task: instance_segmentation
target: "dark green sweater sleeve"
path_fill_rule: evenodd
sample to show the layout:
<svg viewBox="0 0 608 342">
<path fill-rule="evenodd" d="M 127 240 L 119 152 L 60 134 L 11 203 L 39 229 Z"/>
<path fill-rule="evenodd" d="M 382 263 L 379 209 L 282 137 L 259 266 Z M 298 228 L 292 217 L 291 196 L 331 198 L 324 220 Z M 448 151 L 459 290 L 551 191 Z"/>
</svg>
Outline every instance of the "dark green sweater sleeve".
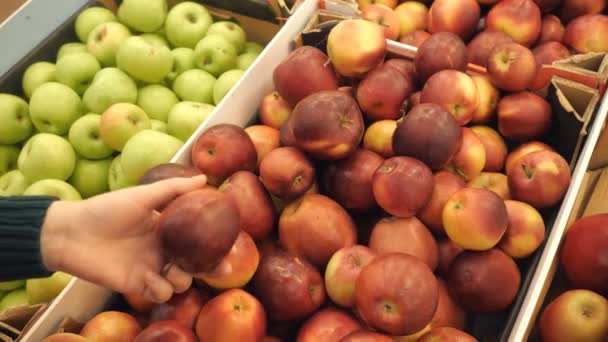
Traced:
<svg viewBox="0 0 608 342">
<path fill-rule="evenodd" d="M 16 280 L 49 276 L 51 274 L 44 266 L 40 251 L 40 230 L 49 207 L 58 198 L 43 196 L 35 196 L 31 197 L 0 197 L 0 281 Z"/>
</svg>

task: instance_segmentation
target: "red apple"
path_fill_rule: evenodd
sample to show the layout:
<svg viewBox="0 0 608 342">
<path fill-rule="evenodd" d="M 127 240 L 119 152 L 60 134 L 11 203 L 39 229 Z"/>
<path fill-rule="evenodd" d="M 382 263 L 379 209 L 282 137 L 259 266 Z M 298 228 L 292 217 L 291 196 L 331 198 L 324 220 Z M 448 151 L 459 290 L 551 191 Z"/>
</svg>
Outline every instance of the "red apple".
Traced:
<svg viewBox="0 0 608 342">
<path fill-rule="evenodd" d="M 192 329 L 183 327 L 179 322 L 167 320 L 168 321 L 161 321 L 151 324 L 141 331 L 133 341 L 134 342 L 161 342 L 165 341 L 178 342 L 198 342 L 197 338 Z"/>
<path fill-rule="evenodd" d="M 560 10 L 560 16 L 563 21 L 567 23 L 576 18 L 586 15 L 600 14 L 606 8 L 607 4 L 605 0 L 563 0 Z"/>
<path fill-rule="evenodd" d="M 156 303 L 148 300 L 143 297 L 142 295 L 130 293 L 128 294 L 123 294 L 125 301 L 136 311 L 142 313 L 149 313 L 156 305 Z"/>
<path fill-rule="evenodd" d="M 533 0 L 505 0 L 498 3 L 490 9 L 486 19 L 486 30 L 502 31 L 514 39 L 514 41 L 525 46 L 531 46 L 537 39 L 540 33 L 541 27 L 541 12 L 539 8 Z"/>
<path fill-rule="evenodd" d="M 392 8 L 379 4 L 373 4 L 362 9 L 361 16 L 362 18 L 372 22 L 374 22 L 384 27 L 384 35 L 386 39 L 395 40 L 399 37 L 400 25 L 399 18 Z"/>
<path fill-rule="evenodd" d="M 505 138 L 517 141 L 527 141 L 536 139 L 545 135 L 550 128 L 552 119 L 552 112 L 550 104 L 543 98 L 531 92 L 521 92 L 503 97 L 498 104 L 498 128 L 500 132 Z"/>
<path fill-rule="evenodd" d="M 259 110 L 259 117 L 262 124 L 277 129 L 279 129 L 291 114 L 292 108 L 286 100 L 281 97 L 278 92 L 275 91 L 263 97 Z"/>
<path fill-rule="evenodd" d="M 467 45 L 467 56 L 469 62 L 483 67 L 487 66 L 491 51 L 495 47 L 504 43 L 509 43 L 513 42 L 513 39 L 502 31 L 496 31 L 484 30 L 475 36 Z"/>
<path fill-rule="evenodd" d="M 417 30 L 415 31 L 409 32 L 401 36 L 402 37 L 398 40 L 402 43 L 417 47 L 419 47 L 432 35 L 426 31 L 422 30 Z"/>
<path fill-rule="evenodd" d="M 602 52 L 608 51 L 608 15 L 594 14 L 596 15 L 587 15 L 576 18 L 567 25 L 564 37 L 564 43 L 572 48 L 579 53 Z"/>
<path fill-rule="evenodd" d="M 260 165 L 260 179 L 263 184 L 270 193 L 281 198 L 287 198 L 300 196 L 310 188 L 315 178 L 315 171 L 312 163 L 305 154 L 293 147 L 280 147 L 270 152 L 262 161 Z"/>
<path fill-rule="evenodd" d="M 355 331 L 339 340 L 338 342 L 393 342 L 394 340 L 389 336 L 370 331 L 361 330 Z"/>
<path fill-rule="evenodd" d="M 399 18 L 400 26 L 400 35 L 401 37 L 408 33 L 420 30 L 424 30 L 427 28 L 428 14 L 428 9 L 426 5 L 417 1 L 404 1 L 395 8 L 395 12 Z"/>
<path fill-rule="evenodd" d="M 359 322 L 347 313 L 338 309 L 330 308 L 326 308 L 316 313 L 303 323 L 297 337 L 296 342 L 333 342 L 338 341 L 349 334 L 362 328 Z"/>
<path fill-rule="evenodd" d="M 439 261 L 437 270 L 439 275 L 443 276 L 447 276 L 450 265 L 457 256 L 464 251 L 464 250 L 448 238 L 438 239 L 438 249 Z"/>
<path fill-rule="evenodd" d="M 368 150 L 375 152 L 384 158 L 388 158 L 394 156 L 394 153 L 392 145 L 393 135 L 397 125 L 397 120 L 381 120 L 375 122 L 368 126 L 364 134 L 363 143 L 363 147 Z"/>
<path fill-rule="evenodd" d="M 500 134 L 492 128 L 488 126 L 473 126 L 471 129 L 483 144 L 485 149 L 486 161 L 483 171 L 492 172 L 497 172 L 503 169 L 508 151 L 506 143 Z"/>
<path fill-rule="evenodd" d="M 543 65 L 551 65 L 553 62 L 565 59 L 571 56 L 570 52 L 562 43 L 555 41 L 549 41 L 536 46 L 532 51 L 535 57 L 537 69 L 537 74 L 533 82 L 529 85 L 529 89 L 535 90 L 544 88 L 545 86 L 544 78 L 542 74 L 542 69 Z"/>
<path fill-rule="evenodd" d="M 472 120 L 473 116 L 477 110 L 479 103 L 479 97 L 476 85 L 472 78 L 464 72 L 453 70 L 443 70 L 434 74 L 428 79 L 423 88 L 420 99 L 421 103 L 433 103 L 441 105 L 453 115 L 459 125 L 463 126 Z"/>
<path fill-rule="evenodd" d="M 467 66 L 467 54 L 466 47 L 462 39 L 456 34 L 448 32 L 440 32 L 432 35 L 423 43 L 419 47 L 414 60 L 418 77 L 421 82 L 426 82 L 426 80 L 434 74 L 442 70 L 451 69 L 465 71 Z"/>
<path fill-rule="evenodd" d="M 253 142 L 257 155 L 257 165 L 259 165 L 262 159 L 271 151 L 279 147 L 280 147 L 280 135 L 279 130 L 266 125 L 254 125 L 246 128 L 245 127 L 245 131 Z"/>
<path fill-rule="evenodd" d="M 511 199 L 507 176 L 505 174 L 494 172 L 482 172 L 480 175 L 468 182 L 468 186 L 474 188 L 486 189 L 491 191 L 499 195 L 502 199 L 507 200 Z"/>
<path fill-rule="evenodd" d="M 482 142 L 472 130 L 467 127 L 462 127 L 462 144 L 459 150 L 450 161 L 446 167 L 446 169 L 463 177 L 467 182 L 477 177 L 485 167 L 486 161 L 486 152 L 485 147 Z"/>
<path fill-rule="evenodd" d="M 397 119 L 402 115 L 403 105 L 413 90 L 413 83 L 396 68 L 382 64 L 368 72 L 358 86 L 356 93 L 356 98 L 361 108 L 369 120 Z"/>
<path fill-rule="evenodd" d="M 524 258 L 530 255 L 541 245 L 544 240 L 545 234 L 545 226 L 544 221 L 540 213 L 530 205 L 519 201 L 507 200 L 505 203 L 507 210 L 509 222 L 506 232 L 499 244 L 499 248 L 508 255 L 514 258 Z"/>
<path fill-rule="evenodd" d="M 485 75 L 474 74 L 472 78 L 476 86 L 479 100 L 478 105 L 470 122 L 477 123 L 486 123 L 493 120 L 495 116 L 495 112 L 500 96 L 498 89 L 492 84 L 490 79 Z"/>
<path fill-rule="evenodd" d="M 362 245 L 353 245 L 341 249 L 333 255 L 327 265 L 325 272 L 325 286 L 328 295 L 333 302 L 344 307 L 352 308 L 355 304 L 355 286 L 356 280 L 362 268 L 372 261 L 376 257 L 376 253 L 371 249 Z"/>
<path fill-rule="evenodd" d="M 417 342 L 433 342 L 437 341 L 466 342 L 478 342 L 478 340 L 464 331 L 450 327 L 440 327 L 436 328 L 433 328 L 427 333 L 420 338 Z"/>
<path fill-rule="evenodd" d="M 494 85 L 503 90 L 514 92 L 522 91 L 528 88 L 534 79 L 537 71 L 535 58 L 532 52 L 524 46 L 516 43 L 507 43 L 496 46 L 491 52 L 488 61 L 487 69 L 491 80 Z"/>
<path fill-rule="evenodd" d="M 546 14 L 542 18 L 541 32 L 537 44 L 540 44 L 551 41 L 562 42 L 565 31 L 565 27 L 557 16 L 550 14 Z"/>
<path fill-rule="evenodd" d="M 546 144 L 539 141 L 532 141 L 523 144 L 511 151 L 508 155 L 505 164 L 505 169 L 507 174 L 511 168 L 518 163 L 519 159 L 529 153 L 537 151 L 546 150 L 553 151 L 552 147 Z"/>
<path fill-rule="evenodd" d="M 418 217 L 429 229 L 438 234 L 443 234 L 444 232 L 442 213 L 445 204 L 454 193 L 466 186 L 466 184 L 462 177 L 447 171 L 440 171 L 434 174 L 435 184 L 431 198 L 425 207 L 418 212 Z"/>
<path fill-rule="evenodd" d="M 88 340 L 84 337 L 76 334 L 70 333 L 56 333 L 54 334 L 49 336 L 43 339 L 42 342 L 87 342 Z"/>
<path fill-rule="evenodd" d="M 430 33 L 445 32 L 451 32 L 459 35 L 464 40 L 469 40 L 477 28 L 480 17 L 480 6 L 476 0 L 434 0 L 429 11 L 428 28 Z"/>
<path fill-rule="evenodd" d="M 174 295 L 168 302 L 160 304 L 153 308 L 150 314 L 150 323 L 169 320 L 174 321 L 188 329 L 193 329 L 197 317 L 201 309 L 209 300 L 212 297 L 207 293 L 192 286 L 190 289 L 183 293 Z"/>
<path fill-rule="evenodd" d="M 406 59 L 402 58 L 390 58 L 383 63 L 383 65 L 393 68 L 400 72 L 402 75 L 406 77 L 411 84 L 412 89 L 416 88 L 416 70 L 415 63 L 411 60 Z"/>
<path fill-rule="evenodd" d="M 141 332 L 142 328 L 134 317 L 126 313 L 117 311 L 105 311 L 96 315 L 85 324 L 80 333 L 87 341 L 101 341 L 124 342 L 132 342 L 139 333 Z"/>
<path fill-rule="evenodd" d="M 188 167 L 180 164 L 174 163 L 164 163 L 151 168 L 147 171 L 140 179 L 138 183 L 140 185 L 148 184 L 156 182 L 162 180 L 177 177 L 183 177 L 188 178 L 193 177 L 200 174 L 200 172 L 196 168 L 192 167 Z"/>
</svg>

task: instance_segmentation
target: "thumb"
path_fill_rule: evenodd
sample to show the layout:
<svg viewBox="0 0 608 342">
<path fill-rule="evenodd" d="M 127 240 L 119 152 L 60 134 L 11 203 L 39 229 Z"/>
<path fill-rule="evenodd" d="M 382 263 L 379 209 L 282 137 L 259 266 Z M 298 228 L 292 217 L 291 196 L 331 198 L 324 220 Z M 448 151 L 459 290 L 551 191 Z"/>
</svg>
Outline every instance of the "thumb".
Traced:
<svg viewBox="0 0 608 342">
<path fill-rule="evenodd" d="M 132 190 L 136 192 L 134 195 L 141 203 L 152 210 L 163 207 L 177 197 L 181 195 L 198 189 L 202 189 L 207 183 L 207 179 L 205 175 L 198 175 L 198 176 L 186 178 L 181 177 L 177 178 L 172 178 L 145 185 L 143 185 L 132 188 Z"/>
</svg>

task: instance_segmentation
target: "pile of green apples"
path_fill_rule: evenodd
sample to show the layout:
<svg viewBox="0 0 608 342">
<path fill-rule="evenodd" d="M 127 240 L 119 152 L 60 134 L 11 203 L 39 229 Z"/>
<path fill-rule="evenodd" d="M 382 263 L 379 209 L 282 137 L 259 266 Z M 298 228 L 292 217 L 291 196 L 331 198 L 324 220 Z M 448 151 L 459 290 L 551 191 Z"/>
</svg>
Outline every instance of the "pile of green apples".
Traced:
<svg viewBox="0 0 608 342">
<path fill-rule="evenodd" d="M 29 65 L 22 77 L 22 94 L 0 94 L 0 196 L 39 195 L 52 195 L 64 200 L 77 200 L 135 185 L 148 169 L 170 160 L 257 58 L 263 49 L 261 45 L 247 40 L 246 32 L 236 22 L 214 18 L 203 5 L 192 1 L 181 2 L 170 8 L 165 0 L 124 0 L 115 13 L 104 7 L 90 7 L 80 13 L 75 22 L 75 32 L 80 42 L 68 42 L 59 48 L 55 63 L 40 61 Z"/>
<path fill-rule="evenodd" d="M 0 312 L 19 306 L 26 305 L 31 305 L 47 303 L 53 300 L 68 284 L 72 278 L 71 275 L 61 272 L 54 272 L 50 277 L 22 280 L 0 282 Z"/>
</svg>

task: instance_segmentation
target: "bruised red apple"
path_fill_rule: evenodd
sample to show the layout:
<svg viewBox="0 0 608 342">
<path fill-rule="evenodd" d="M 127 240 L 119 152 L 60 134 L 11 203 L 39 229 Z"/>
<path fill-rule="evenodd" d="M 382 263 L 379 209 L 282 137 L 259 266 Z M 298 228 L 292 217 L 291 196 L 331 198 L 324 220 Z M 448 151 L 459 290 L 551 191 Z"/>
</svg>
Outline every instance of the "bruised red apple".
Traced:
<svg viewBox="0 0 608 342">
<path fill-rule="evenodd" d="M 400 157 L 393 157 L 384 161 L 374 174 L 372 184 L 374 196 L 380 207 L 390 214 L 399 217 L 409 217 L 413 216 L 428 203 L 432 194 L 434 185 L 434 180 L 432 172 L 426 165 L 416 158 L 398 156 Z"/>
<path fill-rule="evenodd" d="M 422 43 L 418 49 L 414 60 L 418 77 L 421 82 L 426 82 L 426 80 L 434 74 L 442 70 L 451 69 L 465 71 L 467 67 L 467 50 L 463 41 L 458 35 L 448 32 L 439 32 L 432 35 Z"/>
<path fill-rule="evenodd" d="M 475 74 L 471 77 L 474 82 L 477 89 L 478 99 L 478 105 L 472 116 L 471 123 L 486 123 L 492 121 L 494 118 L 496 113 L 496 109 L 500 96 L 498 89 L 494 86 L 486 75 Z"/>
<path fill-rule="evenodd" d="M 576 18 L 586 15 L 600 14 L 606 8 L 607 4 L 605 0 L 563 0 L 562 3 L 559 14 L 562 20 L 567 23 Z"/>
<path fill-rule="evenodd" d="M 417 47 L 419 47 L 432 35 L 426 31 L 422 30 L 417 30 L 415 31 L 409 32 L 401 36 L 402 37 L 398 40 L 402 43 Z"/>
<path fill-rule="evenodd" d="M 532 51 L 535 57 L 537 69 L 537 74 L 535 78 L 528 88 L 534 90 L 541 89 L 546 86 L 544 78 L 542 74 L 542 69 L 543 65 L 551 65 L 553 62 L 565 59 L 571 56 L 570 52 L 562 43 L 554 41 L 549 41 L 536 46 Z"/>
<path fill-rule="evenodd" d="M 524 46 L 516 43 L 506 43 L 496 46 L 490 53 L 487 69 L 491 80 L 494 85 L 503 90 L 514 92 L 522 91 L 528 88 L 534 79 L 537 71 L 535 58 L 532 52 Z"/>
<path fill-rule="evenodd" d="M 503 169 L 508 151 L 506 144 L 502 136 L 494 129 L 488 126 L 483 126 L 472 126 L 471 129 L 483 144 L 485 149 L 486 161 L 483 171 L 492 172 L 497 172 Z"/>
<path fill-rule="evenodd" d="M 543 43 L 553 41 L 558 42 L 562 42 L 565 31 L 565 28 L 561 21 L 557 16 L 551 14 L 547 14 L 542 17 L 541 31 L 538 40 L 537 44 L 539 45 Z"/>
<path fill-rule="evenodd" d="M 608 253 L 608 214 L 595 214 L 597 215 L 588 216 L 578 220 L 570 226 L 566 234 L 560 260 L 567 276 L 574 286 L 592 290 L 602 293 L 608 293 L 608 288 L 607 273 L 608 266 L 605 260 Z"/>
<path fill-rule="evenodd" d="M 384 160 L 383 158 L 374 152 L 364 149 L 357 149 L 352 155 L 344 159 L 331 164 L 325 169 L 323 177 L 324 188 L 327 194 L 345 208 L 357 211 L 365 211 L 374 208 L 376 204 L 373 193 L 372 186 L 372 180 L 374 173 Z"/>
<path fill-rule="evenodd" d="M 393 135 L 397 125 L 397 120 L 380 120 L 369 125 L 365 131 L 363 141 L 363 147 L 367 150 L 375 152 L 384 158 L 388 158 L 394 156 L 393 146 L 392 145 Z"/>
<path fill-rule="evenodd" d="M 541 27 L 541 12 L 539 8 L 533 0 L 505 0 L 498 3 L 490 9 L 486 18 L 486 30 L 502 31 L 507 34 L 516 42 L 525 46 L 531 46 L 537 39 L 540 33 Z"/>
<path fill-rule="evenodd" d="M 378 24 L 384 27 L 384 36 L 386 39 L 395 40 L 399 37 L 400 25 L 399 19 L 397 15 L 392 8 L 379 4 L 373 4 L 362 9 L 361 16 L 362 18 L 367 20 Z"/>
<path fill-rule="evenodd" d="M 576 18 L 567 25 L 564 37 L 564 43 L 572 48 L 578 53 L 604 52 L 608 51 L 608 15 L 596 14 L 594 15 L 587 15 Z"/>
<path fill-rule="evenodd" d="M 434 176 L 435 183 L 431 197 L 427 205 L 418 212 L 417 216 L 429 229 L 438 234 L 444 233 L 442 213 L 445 204 L 454 193 L 466 186 L 466 184 L 463 178 L 457 175 L 447 171 L 438 171 Z"/>
<path fill-rule="evenodd" d="M 487 66 L 490 54 L 493 48 L 501 44 L 513 42 L 513 39 L 502 31 L 496 31 L 484 30 L 476 35 L 467 45 L 467 56 L 469 62 L 483 67 Z"/>
<path fill-rule="evenodd" d="M 198 342 L 197 338 L 192 329 L 186 328 L 177 322 L 175 321 L 168 320 L 166 321 L 161 321 L 153 323 L 148 326 L 137 335 L 133 342 L 161 342 L 165 341 L 180 342 Z"/>
<path fill-rule="evenodd" d="M 508 216 L 505 204 L 503 199 L 495 193 L 489 190 L 469 187 L 460 190 L 450 197 L 443 210 L 443 221 L 445 230 L 449 238 L 459 246 L 467 250 L 482 251 L 490 249 L 497 245 L 507 229 L 508 221 Z"/>
<path fill-rule="evenodd" d="M 434 0 L 429 10 L 428 29 L 430 33 L 447 32 L 451 32 L 459 35 L 464 40 L 469 40 L 477 28 L 480 17 L 480 6 L 476 0 Z"/>
<path fill-rule="evenodd" d="M 325 301 L 325 291 L 323 279 L 318 270 L 306 261 L 281 250 L 272 250 L 268 252 L 263 252 L 258 269 L 252 280 L 253 293 L 263 304 L 269 318 L 274 321 L 289 321 L 303 318 L 315 312 Z"/>
<path fill-rule="evenodd" d="M 198 317 L 195 330 L 200 342 L 232 342 L 230 341 L 255 342 L 259 341 L 265 336 L 266 330 L 266 314 L 263 306 L 256 298 L 247 292 L 241 289 L 233 289 L 222 293 L 210 300 L 202 309 Z"/>
<path fill-rule="evenodd" d="M 446 167 L 446 169 L 463 177 L 467 182 L 475 178 L 481 173 L 485 166 L 486 160 L 486 154 L 485 147 L 482 142 L 472 130 L 467 127 L 462 127 L 462 143 L 460 148 L 458 151 L 450 161 Z"/>
<path fill-rule="evenodd" d="M 360 77 L 381 63 L 385 56 L 387 47 L 387 43 L 384 34 L 384 27 L 378 24 L 362 19 L 347 19 L 341 21 L 331 29 L 327 39 L 327 49 L 329 58 L 334 67 L 339 74 L 346 77 Z"/>
<path fill-rule="evenodd" d="M 215 267 L 230 250 L 236 239 L 240 230 L 240 217 L 238 208 L 231 197 L 219 191 L 211 189 L 202 189 L 193 191 L 180 196 L 169 204 L 163 211 L 158 222 L 158 228 L 161 247 L 166 258 L 188 273 L 197 273 L 207 271 Z"/>
<path fill-rule="evenodd" d="M 450 327 L 436 327 L 438 328 L 433 328 L 427 333 L 421 337 L 417 342 L 433 342 L 437 341 L 456 342 L 478 342 L 478 340 L 461 329 L 461 330 Z"/>
<path fill-rule="evenodd" d="M 207 176 L 208 181 L 211 185 L 218 186 L 233 173 L 240 170 L 255 171 L 257 164 L 257 153 L 254 144 L 249 136 L 242 127 L 231 124 L 218 124 L 207 129 L 196 141 L 192 149 L 192 162 L 195 167 Z"/>
<path fill-rule="evenodd" d="M 414 333 L 421 330 L 430 322 L 434 315 L 438 304 L 438 287 L 436 277 L 426 264 L 414 257 L 403 253 L 389 253 L 377 257 L 362 270 L 357 280 L 355 288 L 357 310 L 364 322 L 376 330 L 392 335 L 405 335 Z"/>
<path fill-rule="evenodd" d="M 294 147 L 280 147 L 270 152 L 260 163 L 260 180 L 269 192 L 274 195 L 281 198 L 289 198 L 299 196 L 306 192 L 311 186 L 315 178 L 315 171 L 312 163 L 306 155 Z"/>
<path fill-rule="evenodd" d="M 393 338 L 389 337 L 389 336 L 370 331 L 362 330 L 358 330 L 360 331 L 355 331 L 339 340 L 338 342 L 394 342 Z"/>
<path fill-rule="evenodd" d="M 453 115 L 459 125 L 463 126 L 471 121 L 477 109 L 479 102 L 479 97 L 476 84 L 470 76 L 463 72 L 455 70 L 442 70 L 432 75 L 425 84 L 422 90 L 420 99 L 421 103 L 433 103 L 441 105 Z"/>
<path fill-rule="evenodd" d="M 424 30 L 427 28 L 428 16 L 428 9 L 426 5 L 417 1 L 404 1 L 395 8 L 395 12 L 399 19 L 400 27 L 400 36 L 402 37 L 408 33 L 420 30 Z"/>
<path fill-rule="evenodd" d="M 183 177 L 188 178 L 193 177 L 200 174 L 198 170 L 194 168 L 175 163 L 164 163 L 151 168 L 140 179 L 138 183 L 140 185 L 148 184 L 156 182 L 162 180 L 177 177 Z"/>
<path fill-rule="evenodd" d="M 486 189 L 491 191 L 495 193 L 505 200 L 509 200 L 511 198 L 508 183 L 508 179 L 506 175 L 501 173 L 493 172 L 482 172 L 480 175 L 468 182 L 468 186 L 473 188 L 477 188 Z"/>
<path fill-rule="evenodd" d="M 498 129 L 505 138 L 517 141 L 527 141 L 537 139 L 545 135 L 550 128 L 552 119 L 552 112 L 550 104 L 543 98 L 531 92 L 527 91 L 508 95 L 502 98 L 498 104 Z"/>
<path fill-rule="evenodd" d="M 505 164 L 505 169 L 507 174 L 512 167 L 517 164 L 520 159 L 527 154 L 533 152 L 537 151 L 546 150 L 553 151 L 552 147 L 546 144 L 539 141 L 532 141 L 523 144 L 511 151 L 507 156 Z"/>
<path fill-rule="evenodd" d="M 274 207 L 270 197 L 259 178 L 254 174 L 248 171 L 237 171 L 228 178 L 219 188 L 220 191 L 228 195 L 234 201 L 237 206 L 241 223 L 240 227 L 254 239 L 258 240 L 268 235 L 273 228 L 275 221 L 275 216 Z"/>
<path fill-rule="evenodd" d="M 563 197 L 570 184 L 571 176 L 569 166 L 567 162 L 562 156 L 555 152 L 546 150 L 533 152 L 525 155 L 509 170 L 507 174 L 511 195 L 513 199 L 522 201 L 527 203 L 538 209 L 550 207 L 558 203 Z"/>
<path fill-rule="evenodd" d="M 370 237 L 369 247 L 379 254 L 395 253 L 398 252 L 408 254 L 417 258 L 426 264 L 432 270 L 436 269 L 438 262 L 438 250 L 436 240 L 430 232 L 416 217 L 402 218 L 391 217 L 380 220 L 374 227 Z"/>
<path fill-rule="evenodd" d="M 278 130 L 269 126 L 263 125 L 255 125 L 245 128 L 245 131 L 253 142 L 257 155 L 257 166 L 265 156 L 271 151 L 279 147 L 280 147 L 280 134 Z"/>
<path fill-rule="evenodd" d="M 541 244 L 544 240 L 545 232 L 545 226 L 543 218 L 537 210 L 528 204 L 519 201 L 507 200 L 505 203 L 507 210 L 509 222 L 506 232 L 499 244 L 499 248 L 508 255 L 514 258 L 525 258 L 532 254 Z"/>
<path fill-rule="evenodd" d="M 393 68 L 400 72 L 404 76 L 406 77 L 411 84 L 410 88 L 414 89 L 416 86 L 416 68 L 414 62 L 410 60 L 402 58 L 391 58 L 384 62 L 383 65 Z"/>
<path fill-rule="evenodd" d="M 325 287 L 328 295 L 333 302 L 344 307 L 351 308 L 355 306 L 355 284 L 361 269 L 376 257 L 376 253 L 371 249 L 362 245 L 353 245 L 338 250 L 331 258 L 327 265 L 325 272 Z"/>
<path fill-rule="evenodd" d="M 443 276 L 447 276 L 448 271 L 450 266 L 452 262 L 458 255 L 464 251 L 464 250 L 447 237 L 443 239 L 439 239 L 437 243 L 438 243 L 439 261 L 437 271 L 439 275 Z"/>
<path fill-rule="evenodd" d="M 353 221 L 349 215 L 337 202 L 326 196 L 318 194 L 306 194 L 286 207 L 281 214 L 279 221 L 279 239 L 283 247 L 289 252 L 295 255 L 300 256 L 319 267 L 325 266 L 333 254 L 342 248 L 356 244 L 357 238 L 356 229 Z"/>
<path fill-rule="evenodd" d="M 465 251 L 455 258 L 448 272 L 447 284 L 451 297 L 455 300 L 465 309 L 477 313 L 490 313 L 497 312 L 507 309 L 514 300 L 519 290 L 521 279 L 520 272 L 514 260 L 498 249 L 494 248 L 486 251 L 478 252 Z"/>
<path fill-rule="evenodd" d="M 321 91 L 307 97 L 298 103 L 291 115 L 280 131 L 282 144 L 286 146 L 294 146 L 318 159 L 335 160 L 344 158 L 351 154 L 358 146 L 363 138 L 364 128 L 363 118 L 359 107 L 354 98 L 340 91 Z"/>
<path fill-rule="evenodd" d="M 275 91 L 263 97 L 259 110 L 259 118 L 262 124 L 277 129 L 279 129 L 291 114 L 292 108 L 288 102 L 280 96 L 278 92 Z"/>
<path fill-rule="evenodd" d="M 84 337 L 83 336 L 72 333 L 55 333 L 43 339 L 42 342 L 87 342 L 88 340 Z"/>
<path fill-rule="evenodd" d="M 302 46 L 291 52 L 273 71 L 273 80 L 276 90 L 285 101 L 288 106 L 292 108 L 301 100 L 310 95 L 316 92 L 324 90 L 336 90 L 338 87 L 338 79 L 332 66 L 328 61 L 328 56 L 320 50 L 314 47 L 308 46 Z M 279 108 L 284 111 L 282 114 L 275 110 L 275 115 L 270 115 L 276 119 L 270 120 L 275 124 L 270 126 L 276 127 L 285 113 L 285 104 L 281 103 L 277 103 Z"/>
<path fill-rule="evenodd" d="M 455 300 L 451 298 L 446 284 L 444 280 L 440 278 L 438 278 L 439 297 L 437 309 L 433 318 L 430 324 L 432 328 L 445 327 L 451 327 L 457 329 L 464 330 L 466 327 L 466 312 L 457 304 Z"/>
<path fill-rule="evenodd" d="M 105 311 L 96 315 L 86 323 L 80 331 L 80 335 L 84 337 L 88 341 L 102 341 L 125 342 L 132 342 L 139 333 L 141 332 L 142 328 L 134 317 L 126 313 L 118 311 Z"/>
<path fill-rule="evenodd" d="M 398 119 L 402 114 L 402 108 L 405 102 L 413 90 L 413 83 L 395 68 L 382 64 L 369 72 L 358 85 L 356 93 L 356 99 L 368 119 L 372 121 L 386 119 Z"/>
<path fill-rule="evenodd" d="M 305 321 L 299 331 L 296 342 L 333 342 L 338 341 L 349 334 L 362 328 L 358 321 L 350 315 L 344 311 L 332 308 L 326 308 L 316 313 L 311 317 Z"/>
<path fill-rule="evenodd" d="M 164 303 L 159 304 L 154 307 L 150 313 L 150 323 L 169 320 L 175 322 L 188 329 L 193 329 L 199 313 L 202 307 L 208 302 L 211 297 L 208 293 L 195 287 L 192 287 L 185 292 L 178 294 L 174 294 L 170 300 Z"/>
<path fill-rule="evenodd" d="M 414 157 L 420 160 L 434 170 L 440 169 L 446 165 L 461 147 L 462 139 L 462 130 L 455 118 L 443 107 L 437 104 L 427 103 L 415 106 L 403 119 L 397 126 L 392 137 L 392 149 L 397 155 Z"/>
</svg>

